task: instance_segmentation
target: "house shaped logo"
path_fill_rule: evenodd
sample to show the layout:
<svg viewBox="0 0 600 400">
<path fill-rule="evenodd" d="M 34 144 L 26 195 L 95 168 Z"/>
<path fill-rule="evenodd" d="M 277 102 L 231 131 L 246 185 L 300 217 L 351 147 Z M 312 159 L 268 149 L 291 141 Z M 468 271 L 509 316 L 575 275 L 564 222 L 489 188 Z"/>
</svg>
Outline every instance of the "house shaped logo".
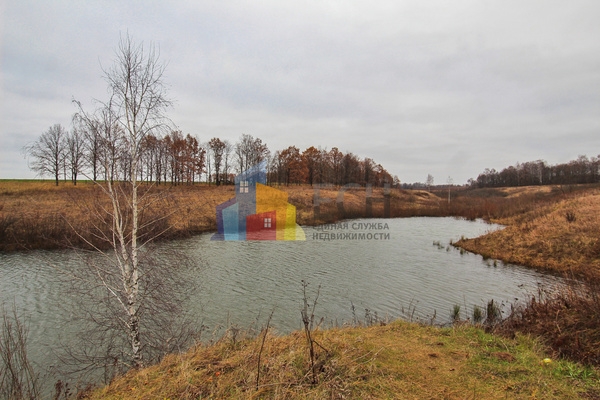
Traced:
<svg viewBox="0 0 600 400">
<path fill-rule="evenodd" d="M 236 197 L 218 205 L 216 209 L 217 231 L 210 240 L 242 241 L 249 240 L 305 240 L 305 234 L 301 227 L 296 224 L 296 207 L 288 202 L 288 193 L 266 186 L 266 166 L 263 162 L 239 174 L 235 179 L 235 185 Z"/>
</svg>

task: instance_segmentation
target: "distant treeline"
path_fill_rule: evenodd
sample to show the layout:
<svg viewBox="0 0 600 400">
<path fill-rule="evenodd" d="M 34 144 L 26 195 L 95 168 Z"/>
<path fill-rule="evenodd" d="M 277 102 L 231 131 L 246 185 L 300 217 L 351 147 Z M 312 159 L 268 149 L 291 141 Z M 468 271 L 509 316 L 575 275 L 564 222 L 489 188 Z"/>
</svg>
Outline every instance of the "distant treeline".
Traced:
<svg viewBox="0 0 600 400">
<path fill-rule="evenodd" d="M 468 183 L 472 187 L 484 188 L 487 187 L 508 187 L 538 185 L 554 185 L 575 184 L 596 183 L 600 182 L 600 156 L 589 158 L 583 155 L 574 160 L 562 164 L 550 165 L 542 160 L 533 161 L 522 163 L 518 163 L 514 166 L 510 166 L 499 171 L 492 169 L 487 169 L 482 173 L 478 175 L 477 179 L 470 179 Z"/>
<path fill-rule="evenodd" d="M 206 182 L 218 185 L 233 183 L 235 175 L 260 162 L 266 162 L 268 183 L 284 185 L 295 184 L 322 184 L 344 185 L 350 183 L 378 185 L 399 183 L 398 178 L 390 175 L 382 165 L 367 157 L 363 159 L 351 152 L 343 153 L 336 147 L 328 150 L 312 146 L 302 151 L 294 145 L 271 153 L 266 144 L 259 138 L 244 133 L 235 144 L 215 137 L 205 142 L 199 141 L 197 137 L 188 134 L 184 136 L 180 131 L 173 131 L 161 137 L 150 134 L 145 135 L 135 150 L 140 156 L 137 168 L 137 177 L 139 181 L 174 184 L 192 184 L 196 182 Z M 68 130 L 59 124 L 49 127 L 36 141 L 25 148 L 30 168 L 42 176 L 49 175 L 55 179 L 57 186 L 60 179 L 69 180 L 76 184 L 79 176 L 95 180 L 128 180 L 132 170 L 129 157 L 131 141 L 117 124 L 84 115 L 75 115 L 72 129 Z"/>
</svg>

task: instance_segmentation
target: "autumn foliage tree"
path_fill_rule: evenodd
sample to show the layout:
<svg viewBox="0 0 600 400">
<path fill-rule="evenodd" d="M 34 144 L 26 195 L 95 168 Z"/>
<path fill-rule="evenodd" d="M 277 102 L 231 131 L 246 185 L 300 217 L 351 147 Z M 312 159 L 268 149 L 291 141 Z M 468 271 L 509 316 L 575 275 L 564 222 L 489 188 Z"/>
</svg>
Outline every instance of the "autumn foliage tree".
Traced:
<svg viewBox="0 0 600 400">
<path fill-rule="evenodd" d="M 393 178 L 382 165 L 369 158 L 361 159 L 353 153 L 344 154 L 336 148 L 328 151 L 311 146 L 301 153 L 296 146 L 289 147 L 275 152 L 269 163 L 269 182 L 286 185 L 293 184 L 330 184 L 341 186 L 349 183 L 363 185 L 382 186 L 393 183 Z"/>
<path fill-rule="evenodd" d="M 305 166 L 306 174 L 306 183 L 312 186 L 315 183 L 321 183 L 321 176 L 322 168 L 318 168 L 323 165 L 323 153 L 319 150 L 312 146 L 305 150 L 302 154 L 302 160 Z"/>
</svg>

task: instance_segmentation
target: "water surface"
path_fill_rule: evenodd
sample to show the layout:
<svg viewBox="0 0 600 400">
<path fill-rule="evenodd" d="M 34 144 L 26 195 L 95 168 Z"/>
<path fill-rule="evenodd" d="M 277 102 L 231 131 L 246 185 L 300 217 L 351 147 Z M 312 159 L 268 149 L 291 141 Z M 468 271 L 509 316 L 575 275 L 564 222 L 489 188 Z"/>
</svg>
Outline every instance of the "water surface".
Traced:
<svg viewBox="0 0 600 400">
<path fill-rule="evenodd" d="M 539 285 L 551 286 L 557 279 L 522 267 L 483 260 L 481 256 L 461 252 L 448 244 L 463 237 L 475 237 L 500 227 L 479 221 L 475 222 L 449 218 L 408 218 L 400 219 L 348 221 L 347 229 L 325 230 L 315 227 L 304 227 L 307 241 L 229 242 L 210 241 L 211 233 L 158 245 L 158 251 L 168 255 L 182 253 L 191 261 L 177 266 L 194 290 L 184 306 L 191 314 L 199 317 L 208 328 L 207 332 L 219 331 L 218 327 L 233 324 L 243 327 L 262 324 L 273 310 L 272 326 L 281 334 L 302 328 L 300 313 L 303 304 L 302 281 L 308 282 L 308 298 L 313 301 L 320 286 L 315 316 L 324 319 L 324 326 L 339 325 L 352 322 L 355 318 L 364 319 L 366 310 L 383 318 L 405 317 L 429 321 L 436 314 L 435 323 L 447 323 L 454 304 L 461 305 L 464 319 L 470 315 L 474 305 L 483 306 L 490 300 L 508 304 L 537 291 Z M 79 301 L 65 272 L 85 268 L 82 256 L 75 251 L 36 251 L 25 253 L 0 254 L 0 302 L 9 307 L 14 303 L 29 327 L 30 355 L 37 364 L 46 368 L 57 362 L 57 350 L 69 341 L 69 333 L 78 330 L 77 324 L 71 322 L 70 307 Z M 349 233 L 340 240 L 323 240 L 323 233 Z M 380 239 L 351 239 L 354 233 L 377 234 Z"/>
</svg>

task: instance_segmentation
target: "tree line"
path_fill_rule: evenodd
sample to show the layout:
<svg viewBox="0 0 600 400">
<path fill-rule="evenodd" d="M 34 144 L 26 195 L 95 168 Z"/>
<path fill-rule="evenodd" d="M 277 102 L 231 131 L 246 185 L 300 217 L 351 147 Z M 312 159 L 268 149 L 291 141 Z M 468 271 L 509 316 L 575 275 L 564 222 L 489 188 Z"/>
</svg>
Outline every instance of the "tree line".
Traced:
<svg viewBox="0 0 600 400">
<path fill-rule="evenodd" d="M 296 145 L 272 152 L 262 140 L 243 133 L 236 143 L 214 137 L 204 143 L 194 136 L 173 130 L 165 135 L 146 134 L 139 142 L 140 159 L 135 169 L 138 181 L 173 184 L 174 185 L 201 182 L 218 185 L 233 184 L 235 175 L 260 162 L 266 162 L 268 183 L 281 185 L 300 184 L 323 184 L 344 185 L 350 183 L 379 185 L 399 183 L 398 176 L 393 177 L 382 165 L 367 157 L 363 159 L 351 152 L 343 153 L 336 147 L 328 150 L 312 146 L 302 151 Z M 74 115 L 70 131 L 59 124 L 52 125 L 34 142 L 25 147 L 25 152 L 29 159 L 29 166 L 41 176 L 51 175 L 58 186 L 60 180 L 70 180 L 75 186 L 80 175 L 92 180 L 127 181 L 132 171 L 130 154 L 122 127 L 109 119 L 110 115 L 101 112 L 91 116 L 81 111 Z"/>
<path fill-rule="evenodd" d="M 577 184 L 596 183 L 600 182 L 600 156 L 588 158 L 586 155 L 581 155 L 576 159 L 563 164 L 550 165 L 543 160 L 539 160 L 522 163 L 507 167 L 499 171 L 487 168 L 475 179 L 470 179 L 468 183 L 472 187 L 484 188 L 487 187 L 508 187 L 538 185 L 554 185 Z"/>
</svg>

